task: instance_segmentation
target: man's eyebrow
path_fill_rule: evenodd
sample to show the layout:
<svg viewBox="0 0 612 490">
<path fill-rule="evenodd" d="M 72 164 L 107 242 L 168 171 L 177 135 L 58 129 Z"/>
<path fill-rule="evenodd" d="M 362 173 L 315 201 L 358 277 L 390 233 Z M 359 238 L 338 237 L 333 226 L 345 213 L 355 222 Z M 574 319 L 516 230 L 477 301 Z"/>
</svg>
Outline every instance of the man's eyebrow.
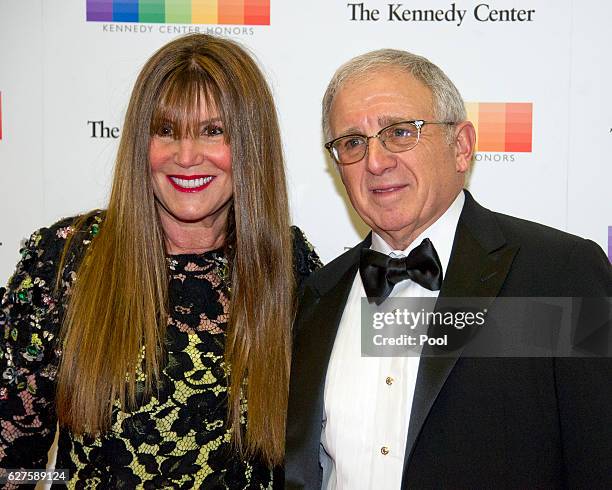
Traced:
<svg viewBox="0 0 612 490">
<path fill-rule="evenodd" d="M 400 115 L 383 115 L 378 117 L 379 130 L 387 126 L 400 122 L 405 121 L 409 121 L 413 120 L 412 118 Z M 338 138 L 351 135 L 365 135 L 363 131 L 359 128 L 354 126 L 344 130 L 335 137 Z"/>
<path fill-rule="evenodd" d="M 405 121 L 409 121 L 414 120 L 410 118 L 405 116 L 399 116 L 395 115 L 393 116 L 387 115 L 383 115 L 385 116 L 379 116 L 378 121 L 380 128 L 383 128 L 390 125 L 400 122 Z"/>
<path fill-rule="evenodd" d="M 351 135 L 362 135 L 363 137 L 364 133 L 359 128 L 355 127 L 350 127 L 337 135 L 336 138 L 338 138 Z"/>
</svg>

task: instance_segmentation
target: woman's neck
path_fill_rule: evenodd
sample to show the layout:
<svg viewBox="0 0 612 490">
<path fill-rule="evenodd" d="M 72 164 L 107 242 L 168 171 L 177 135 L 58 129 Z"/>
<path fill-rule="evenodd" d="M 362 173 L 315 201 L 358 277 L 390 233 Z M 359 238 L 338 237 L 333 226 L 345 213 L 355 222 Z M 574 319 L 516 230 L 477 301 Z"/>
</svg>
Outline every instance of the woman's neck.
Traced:
<svg viewBox="0 0 612 490">
<path fill-rule="evenodd" d="M 225 244 L 227 229 L 227 212 L 210 219 L 196 222 L 182 222 L 177 220 L 162 209 L 160 213 L 161 224 L 164 231 L 166 250 L 168 254 L 172 255 L 201 253 L 221 248 Z"/>
</svg>

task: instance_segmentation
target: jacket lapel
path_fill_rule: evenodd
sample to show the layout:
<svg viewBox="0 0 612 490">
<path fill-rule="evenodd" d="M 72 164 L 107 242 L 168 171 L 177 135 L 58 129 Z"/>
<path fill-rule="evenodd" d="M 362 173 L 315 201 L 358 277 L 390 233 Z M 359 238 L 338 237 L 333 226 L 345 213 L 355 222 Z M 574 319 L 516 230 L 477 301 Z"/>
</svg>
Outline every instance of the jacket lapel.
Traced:
<svg viewBox="0 0 612 490">
<path fill-rule="evenodd" d="M 462 297 L 489 298 L 489 303 L 497 296 L 506 278 L 519 247 L 507 244 L 492 212 L 476 203 L 468 191 L 464 191 L 466 198 L 456 231 L 451 256 L 436 306 L 437 310 L 444 302 L 444 298 Z M 422 357 L 420 361 L 409 426 L 404 463 L 404 478 L 419 435 L 430 411 L 436 399 L 461 353 L 460 349 L 445 357 Z M 402 480 L 402 488 L 406 488 L 407 482 Z M 488 306 L 480 302 L 481 307 Z"/>
<path fill-rule="evenodd" d="M 371 234 L 365 240 L 316 273 L 308 280 L 300 303 L 295 332 L 290 384 L 290 395 L 288 408 L 286 478 L 286 488 L 320 489 L 319 447 L 323 416 L 323 399 L 326 374 L 337 331 L 351 287 L 358 269 L 361 249 L 371 245 Z"/>
</svg>

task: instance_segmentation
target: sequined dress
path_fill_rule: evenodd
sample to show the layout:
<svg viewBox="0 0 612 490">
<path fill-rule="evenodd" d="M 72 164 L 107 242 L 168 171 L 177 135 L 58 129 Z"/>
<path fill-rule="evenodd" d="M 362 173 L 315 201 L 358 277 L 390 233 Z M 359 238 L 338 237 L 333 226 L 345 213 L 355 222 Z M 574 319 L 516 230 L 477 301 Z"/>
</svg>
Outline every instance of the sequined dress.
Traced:
<svg viewBox="0 0 612 490">
<path fill-rule="evenodd" d="M 231 434 L 226 425 L 227 401 L 227 375 L 223 357 L 229 293 L 226 277 L 227 262 L 221 250 L 202 253 L 167 257 L 169 276 L 169 321 L 166 338 L 166 358 L 155 396 L 140 401 L 138 409 L 128 413 L 122 411 L 117 402 L 113 408 L 111 429 L 99 437 L 77 436 L 64 429 L 60 431 L 56 467 L 70 470 L 70 488 L 163 488 L 258 489 L 272 487 L 272 473 L 260 461 L 240 459 L 230 448 Z M 78 252 L 69 255 L 62 273 L 62 284 L 58 292 L 54 291 L 57 266 L 67 236 L 73 232 L 68 219 L 35 232 L 21 250 L 22 258 L 6 289 L 1 291 L 0 329 L 0 468 L 44 468 L 56 428 L 54 397 L 56 371 L 62 352 L 57 340 L 67 292 L 75 279 L 75 270 L 83 251 L 100 229 L 104 214 L 98 214 L 75 237 Z M 299 283 L 321 264 L 318 257 L 300 230 L 293 227 L 295 275 Z"/>
</svg>

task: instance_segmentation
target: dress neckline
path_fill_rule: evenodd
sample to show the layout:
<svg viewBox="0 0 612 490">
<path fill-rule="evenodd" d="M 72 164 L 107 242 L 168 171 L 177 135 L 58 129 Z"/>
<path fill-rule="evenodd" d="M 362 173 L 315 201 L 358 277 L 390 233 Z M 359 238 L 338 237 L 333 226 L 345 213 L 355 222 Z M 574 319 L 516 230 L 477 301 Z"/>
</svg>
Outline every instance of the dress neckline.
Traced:
<svg viewBox="0 0 612 490">
<path fill-rule="evenodd" d="M 223 248 L 221 248 L 198 253 L 192 253 L 170 254 L 166 254 L 166 260 L 175 260 L 179 261 L 188 260 L 208 260 L 212 260 L 216 259 L 225 258 L 225 253 Z"/>
</svg>

